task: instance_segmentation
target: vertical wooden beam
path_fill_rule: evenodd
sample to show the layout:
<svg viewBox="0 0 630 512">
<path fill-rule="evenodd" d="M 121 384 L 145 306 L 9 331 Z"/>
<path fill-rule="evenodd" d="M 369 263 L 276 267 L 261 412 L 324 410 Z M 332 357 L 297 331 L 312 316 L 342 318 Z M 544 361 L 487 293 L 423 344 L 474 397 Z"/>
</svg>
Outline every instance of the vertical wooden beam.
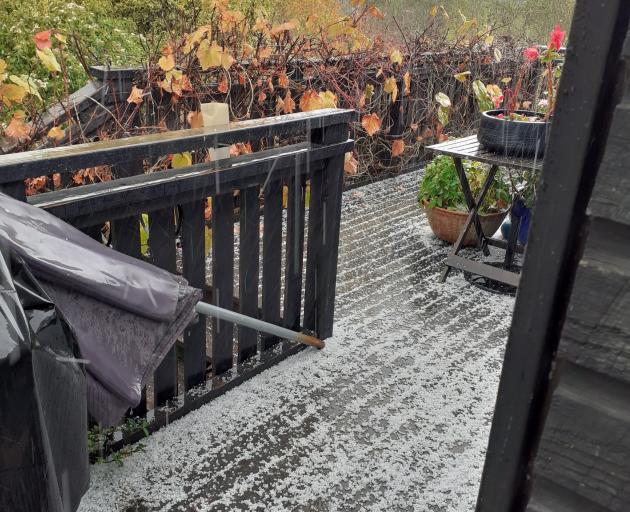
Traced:
<svg viewBox="0 0 630 512">
<path fill-rule="evenodd" d="M 304 327 L 314 331 L 324 340 L 332 335 L 340 224 L 343 181 L 344 154 L 340 154 L 328 159 L 323 170 L 311 175 L 311 192 L 309 206 L 309 220 Z M 341 142 L 348 137 L 348 125 L 334 125 L 327 128 L 313 131 L 312 143 L 329 144 Z"/>
<path fill-rule="evenodd" d="M 259 188 L 254 186 L 240 190 L 240 236 L 239 259 L 239 297 L 240 313 L 251 317 L 258 318 L 259 262 L 260 222 Z M 257 354 L 257 344 L 258 336 L 257 331 L 239 326 L 238 332 L 239 336 L 239 363 Z"/>
<path fill-rule="evenodd" d="M 262 306 L 263 320 L 275 324 L 280 324 L 281 276 L 282 224 L 282 181 L 271 176 L 264 186 L 264 221 L 263 244 L 263 273 Z M 278 342 L 277 338 L 265 335 L 262 342 L 262 350 L 270 348 Z"/>
<path fill-rule="evenodd" d="M 558 100 L 545 158 L 511 330 L 506 350 L 485 464 L 476 508 L 477 512 L 517 512 L 525 509 L 528 499 L 530 478 L 527 471 L 534 459 L 544 420 L 554 358 L 565 317 L 581 249 L 587 207 L 604 149 L 614 107 L 615 90 L 620 66 L 620 54 L 628 27 L 630 4 L 625 0 L 608 0 L 604 2 L 577 0 L 569 43 L 558 95 Z"/>
<path fill-rule="evenodd" d="M 205 288 L 205 237 L 204 202 L 199 199 L 193 202 L 182 205 L 181 236 L 183 264 L 183 275 L 188 281 L 191 286 L 201 289 Z M 184 374 L 185 386 L 187 390 L 204 381 L 206 369 L 206 318 L 200 315 L 198 321 L 186 328 L 184 335 Z"/>
<path fill-rule="evenodd" d="M 296 173 L 288 181 L 287 220 L 285 279 L 284 309 L 283 320 L 286 327 L 293 330 L 300 330 L 300 322 L 304 244 L 305 210 L 305 179 L 303 175 L 299 174 L 297 166 L 302 164 L 298 161 L 296 165 Z"/>
<path fill-rule="evenodd" d="M 225 193 L 212 198 L 212 232 L 213 241 L 212 246 L 213 302 L 216 306 L 231 310 L 233 306 L 234 246 L 234 197 L 231 190 Z M 213 319 L 212 358 L 213 375 L 219 375 L 230 369 L 233 365 L 233 324 L 220 319 Z"/>
<path fill-rule="evenodd" d="M 167 208 L 149 213 L 149 245 L 151 256 L 151 263 L 172 273 L 176 273 L 176 233 L 173 208 Z M 156 370 L 154 377 L 155 405 L 160 406 L 177 394 L 177 367 L 176 350 L 175 345 L 167 354 Z"/>
</svg>

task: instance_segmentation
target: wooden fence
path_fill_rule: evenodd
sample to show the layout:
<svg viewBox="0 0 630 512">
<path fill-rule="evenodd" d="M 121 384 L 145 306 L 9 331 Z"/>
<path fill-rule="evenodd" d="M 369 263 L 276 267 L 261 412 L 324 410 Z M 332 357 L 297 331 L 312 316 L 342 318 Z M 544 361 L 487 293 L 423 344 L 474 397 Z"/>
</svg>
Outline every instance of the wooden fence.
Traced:
<svg viewBox="0 0 630 512">
<path fill-rule="evenodd" d="M 203 289 L 208 302 L 296 330 L 312 331 L 324 339 L 332 334 L 344 160 L 345 153 L 352 150 L 353 141 L 348 139 L 348 125 L 355 118 L 352 110 L 332 109 L 233 123 L 225 127 L 184 130 L 0 156 L 0 190 L 42 208 L 82 230 L 93 233 L 110 221 L 113 248 L 141 259 L 140 216 L 148 213 L 150 262 L 171 272 L 177 272 L 177 240 L 181 245 L 182 273 L 192 286 Z M 292 343 L 266 337 L 248 329 L 240 328 L 235 341 L 233 325 L 214 320 L 208 340 L 204 317 L 186 329 L 182 347 L 172 349 L 153 376 L 154 395 L 147 400 L 158 407 L 149 416 L 151 430 L 186 413 L 302 348 Z M 99 165 L 111 165 L 115 180 L 57 190 L 26 198 L 24 179 L 55 173 L 64 174 Z M 268 149 L 223 160 L 198 163 L 188 167 L 144 173 L 145 163 L 171 153 L 192 152 L 194 160 L 202 162 L 206 149 L 265 139 Z M 212 245 L 211 286 L 206 283 L 205 200 L 212 197 Z M 238 276 L 235 280 L 235 219 L 239 225 Z M 261 207 L 263 215 L 262 244 L 262 270 L 259 266 Z M 178 368 L 183 370 L 184 393 L 178 394 Z M 268 144 L 275 140 L 298 140 L 290 145 Z M 307 185 L 311 191 L 307 216 L 305 204 Z M 283 213 L 283 190 L 287 190 L 286 217 Z M 142 406 L 133 413 L 145 414 Z M 179 217 L 179 234 L 176 226 L 175 217 Z M 284 266 L 284 294 L 281 286 Z M 134 441 L 134 435 L 120 442 Z M 306 266 L 303 258 L 306 244 Z"/>
</svg>

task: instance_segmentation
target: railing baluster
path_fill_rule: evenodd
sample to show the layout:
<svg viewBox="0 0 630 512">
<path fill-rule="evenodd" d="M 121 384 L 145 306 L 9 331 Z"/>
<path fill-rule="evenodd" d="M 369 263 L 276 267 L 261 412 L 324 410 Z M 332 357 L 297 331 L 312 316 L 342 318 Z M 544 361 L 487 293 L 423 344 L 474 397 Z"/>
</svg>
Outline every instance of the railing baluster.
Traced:
<svg viewBox="0 0 630 512">
<path fill-rule="evenodd" d="M 330 337 L 332 333 L 339 238 L 343 176 L 344 155 L 340 154 L 328 159 L 323 171 L 314 173 L 311 177 L 311 190 L 309 206 L 308 250 L 306 276 L 304 327 L 314 331 L 323 339 Z M 330 144 L 344 140 L 347 136 L 347 125 L 335 125 L 319 130 L 314 130 L 311 139 L 313 143 Z"/>
<path fill-rule="evenodd" d="M 149 213 L 149 245 L 151 256 L 151 263 L 172 273 L 176 273 L 176 242 L 175 238 L 176 232 L 173 208 L 167 208 Z M 177 370 L 176 347 L 173 346 L 158 367 L 154 375 L 155 402 L 157 406 L 162 405 L 177 394 Z"/>
<path fill-rule="evenodd" d="M 259 260 L 260 220 L 259 188 L 254 186 L 240 190 L 240 236 L 239 259 L 239 297 L 240 313 L 253 317 L 258 318 Z M 239 363 L 257 354 L 258 332 L 251 329 L 239 327 L 238 331 L 239 337 Z"/>
<path fill-rule="evenodd" d="M 300 330 L 300 320 L 304 242 L 305 204 L 305 177 L 297 173 L 288 180 L 287 220 L 286 258 L 285 273 L 284 319 L 284 324 L 288 329 Z"/>
<path fill-rule="evenodd" d="M 282 228 L 282 181 L 276 180 L 271 176 L 264 189 L 264 222 L 263 245 L 263 290 L 262 304 L 263 320 L 276 324 L 280 324 L 281 272 Z M 270 348 L 279 341 L 276 337 L 264 336 L 262 346 L 263 351 Z"/>
<path fill-rule="evenodd" d="M 183 264 L 183 274 L 191 286 L 201 289 L 205 288 L 205 235 L 204 204 L 201 199 L 193 202 L 182 205 L 181 235 Z M 184 374 L 185 386 L 187 390 L 204 381 L 206 368 L 206 319 L 200 315 L 197 322 L 187 327 L 184 336 Z"/>
<path fill-rule="evenodd" d="M 229 192 L 213 197 L 212 206 L 212 229 L 213 233 L 212 254 L 213 289 L 213 303 L 221 308 L 233 309 L 234 241 L 234 197 L 231 189 Z M 233 324 L 223 320 L 213 319 L 212 360 L 213 373 L 218 376 L 233 367 Z"/>
</svg>

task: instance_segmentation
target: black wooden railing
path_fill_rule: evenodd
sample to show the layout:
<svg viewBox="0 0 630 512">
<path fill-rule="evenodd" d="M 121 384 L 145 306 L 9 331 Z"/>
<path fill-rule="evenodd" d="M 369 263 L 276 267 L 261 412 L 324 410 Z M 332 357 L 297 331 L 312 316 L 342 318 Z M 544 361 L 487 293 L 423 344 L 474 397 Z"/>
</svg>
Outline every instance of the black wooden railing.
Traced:
<svg viewBox="0 0 630 512">
<path fill-rule="evenodd" d="M 181 244 L 182 273 L 192 286 L 204 289 L 208 302 L 293 329 L 310 331 L 325 339 L 332 331 L 343 177 L 344 155 L 354 144 L 348 137 L 348 124 L 354 117 L 353 111 L 330 109 L 321 111 L 239 122 L 220 128 L 191 129 L 0 156 L 0 190 L 42 208 L 86 232 L 97 232 L 105 222 L 110 221 L 113 248 L 136 257 L 142 257 L 139 224 L 141 214 L 148 213 L 150 261 L 170 272 L 177 270 L 177 239 Z M 214 320 L 208 341 L 205 318 L 186 329 L 182 347 L 172 349 L 154 375 L 152 403 L 159 407 L 152 414 L 151 430 L 187 412 L 302 348 L 295 344 L 267 337 L 260 340 L 257 332 L 241 327 L 235 344 L 233 325 Z M 145 174 L 143 164 L 171 153 L 192 151 L 195 159 L 200 162 L 206 148 L 215 148 L 239 142 L 265 140 L 268 149 L 223 160 Z M 24 179 L 57 173 L 66 173 L 99 165 L 111 165 L 116 180 L 58 190 L 26 198 Z M 204 200 L 212 196 L 212 286 L 206 284 Z M 307 185 L 310 189 L 304 291 L 305 201 Z M 238 280 L 234 275 L 235 218 L 239 224 Z M 261 198 L 263 218 L 262 251 L 262 287 L 259 291 L 259 260 Z M 184 393 L 177 394 L 178 368 L 183 368 Z M 284 301 L 281 308 L 282 288 L 283 242 L 285 246 Z M 285 229 L 283 214 L 283 189 L 288 190 Z M 302 141 L 282 146 L 269 141 Z M 141 406 L 134 413 L 145 413 Z M 175 218 L 180 220 L 177 234 Z"/>
</svg>

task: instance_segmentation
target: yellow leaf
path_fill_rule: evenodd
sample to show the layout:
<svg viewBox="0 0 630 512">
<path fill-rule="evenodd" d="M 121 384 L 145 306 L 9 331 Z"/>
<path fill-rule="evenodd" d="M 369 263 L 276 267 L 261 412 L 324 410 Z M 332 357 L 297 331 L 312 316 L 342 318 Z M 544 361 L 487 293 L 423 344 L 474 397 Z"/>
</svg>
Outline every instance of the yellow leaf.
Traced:
<svg viewBox="0 0 630 512">
<path fill-rule="evenodd" d="M 234 59 L 229 53 L 226 49 L 221 52 L 221 65 L 227 72 L 233 64 L 234 63 Z"/>
<path fill-rule="evenodd" d="M 164 55 L 158 60 L 158 64 L 160 68 L 164 71 L 168 71 L 172 70 L 175 66 L 175 62 L 174 58 L 172 54 L 167 54 L 169 55 Z"/>
<path fill-rule="evenodd" d="M 434 5 L 431 9 L 430 11 L 430 15 L 431 17 L 435 17 L 438 13 L 438 5 Z"/>
<path fill-rule="evenodd" d="M 4 81 L 4 80 L 6 77 L 6 73 L 7 66 L 6 62 L 2 59 L 0 59 L 0 82 Z"/>
<path fill-rule="evenodd" d="M 127 102 L 131 104 L 132 103 L 139 105 L 143 102 L 143 90 L 137 87 L 138 86 L 133 86 L 130 94 L 128 98 L 127 97 Z"/>
<path fill-rule="evenodd" d="M 26 90 L 27 93 L 36 96 L 41 102 L 42 100 L 40 95 L 39 90 L 35 82 L 32 78 L 25 75 L 20 76 L 12 75 L 9 77 L 10 81 Z"/>
<path fill-rule="evenodd" d="M 66 36 L 58 32 L 57 31 L 54 35 L 55 38 L 60 42 L 64 44 L 68 43 L 67 42 L 67 40 Z"/>
<path fill-rule="evenodd" d="M 187 152 L 183 152 L 185 153 L 181 153 L 173 154 L 172 157 L 171 166 L 173 169 L 191 166 L 192 164 L 192 158 L 191 153 Z"/>
<path fill-rule="evenodd" d="M 411 78 L 410 74 L 408 71 L 404 74 L 403 78 L 404 88 L 404 95 L 407 96 L 410 94 Z"/>
<path fill-rule="evenodd" d="M 61 70 L 60 66 L 50 47 L 43 50 L 36 49 L 36 53 L 38 57 L 44 66 L 51 72 L 60 72 Z"/>
<path fill-rule="evenodd" d="M 391 156 L 394 158 L 399 156 L 403 154 L 404 153 L 405 145 L 404 141 L 401 139 L 399 139 L 394 141 L 392 145 Z"/>
<path fill-rule="evenodd" d="M 27 93 L 26 89 L 20 86 L 12 84 L 0 84 L 0 100 L 8 107 L 12 106 L 15 103 L 22 103 L 23 100 Z"/>
<path fill-rule="evenodd" d="M 221 48 L 217 45 L 216 41 L 212 41 L 212 45 L 206 38 L 200 43 L 196 53 L 198 59 L 201 66 L 204 71 L 212 67 L 219 67 L 222 63 Z"/>
<path fill-rule="evenodd" d="M 502 53 L 500 49 L 496 48 L 494 50 L 494 56 L 496 63 L 501 62 L 502 58 Z"/>
<path fill-rule="evenodd" d="M 401 52 L 397 49 L 394 49 L 390 55 L 390 59 L 392 63 L 400 65 L 402 65 L 403 61 L 403 56 Z"/>
<path fill-rule="evenodd" d="M 512 78 L 510 77 L 502 77 L 500 81 L 505 84 L 507 84 L 511 82 Z"/>
<path fill-rule="evenodd" d="M 395 103 L 398 93 L 398 86 L 394 77 L 390 77 L 386 79 L 383 91 L 391 95 L 391 99 L 392 103 Z"/>
<path fill-rule="evenodd" d="M 439 103 L 441 107 L 445 108 L 449 108 L 451 105 L 451 101 L 449 97 L 444 93 L 442 92 L 438 92 L 435 96 L 435 100 Z"/>
<path fill-rule="evenodd" d="M 315 110 L 322 109 L 324 101 L 317 92 L 311 89 L 307 89 L 302 95 L 300 102 L 300 109 L 303 111 L 311 111 Z"/>
<path fill-rule="evenodd" d="M 454 75 L 453 75 L 455 79 L 463 83 L 465 83 L 467 79 L 468 76 L 472 74 L 471 73 L 470 71 L 466 71 L 458 73 Z"/>
<path fill-rule="evenodd" d="M 258 58 L 261 59 L 265 59 L 269 58 L 272 54 L 273 53 L 271 48 L 267 47 L 261 47 L 258 52 Z"/>
<path fill-rule="evenodd" d="M 363 116 L 361 122 L 362 126 L 368 134 L 370 136 L 372 136 L 380 130 L 381 126 L 381 121 L 378 115 L 373 113 L 374 114 L 367 114 Z"/>
<path fill-rule="evenodd" d="M 286 74 L 284 71 L 278 75 L 278 86 L 286 90 L 289 86 L 289 80 Z"/>
<path fill-rule="evenodd" d="M 337 98 L 335 94 L 328 90 L 324 92 L 320 92 L 319 95 L 322 100 L 323 104 L 321 108 L 337 108 Z"/>
<path fill-rule="evenodd" d="M 374 94 L 374 87 L 372 84 L 368 84 L 365 89 L 365 96 L 367 101 L 370 101 Z"/>
<path fill-rule="evenodd" d="M 242 55 L 244 59 L 248 59 L 253 53 L 254 52 L 254 48 L 249 44 L 248 43 L 244 43 L 242 49 Z"/>
<path fill-rule="evenodd" d="M 65 135 L 65 131 L 57 126 L 53 126 L 48 132 L 46 137 L 59 141 L 63 140 L 63 139 Z"/>
</svg>

